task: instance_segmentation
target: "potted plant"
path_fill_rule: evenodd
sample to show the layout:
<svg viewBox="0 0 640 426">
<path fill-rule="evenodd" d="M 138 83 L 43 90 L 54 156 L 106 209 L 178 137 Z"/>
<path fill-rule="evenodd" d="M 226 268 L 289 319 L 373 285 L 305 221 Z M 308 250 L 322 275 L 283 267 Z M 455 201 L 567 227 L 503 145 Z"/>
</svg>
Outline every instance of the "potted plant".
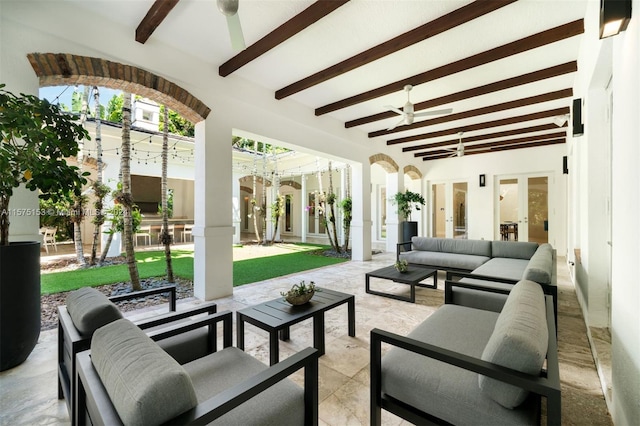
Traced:
<svg viewBox="0 0 640 426">
<path fill-rule="evenodd" d="M 402 230 L 401 234 L 402 238 L 402 242 L 406 242 L 411 241 L 411 237 L 418 235 L 418 223 L 415 221 L 410 221 L 412 212 L 414 208 L 419 211 L 421 205 L 425 205 L 425 200 L 421 194 L 415 193 L 405 189 L 405 192 L 399 192 L 395 194 L 393 202 L 397 205 L 398 212 L 404 220 L 402 223 Z"/>
<path fill-rule="evenodd" d="M 301 305 L 309 302 L 312 297 L 317 290 L 313 281 L 312 281 L 307 285 L 304 280 L 298 284 L 294 284 L 291 289 L 286 292 L 281 292 L 281 295 L 285 297 L 285 300 L 289 303 L 293 305 Z"/>
<path fill-rule="evenodd" d="M 28 356 L 37 342 L 40 330 L 40 241 L 10 243 L 9 228 L 11 218 L 17 216 L 38 215 L 39 211 L 11 207 L 10 202 L 14 189 L 22 185 L 32 191 L 38 190 L 40 197 L 54 201 L 79 195 L 86 180 L 79 172 L 78 167 L 67 164 L 66 158 L 76 155 L 78 151 L 77 139 L 88 138 L 86 130 L 74 121 L 74 117 L 61 112 L 57 106 L 35 96 L 22 94 L 18 96 L 3 89 L 6 85 L 0 84 L 0 305 L 0 372 L 22 363 Z"/>
</svg>

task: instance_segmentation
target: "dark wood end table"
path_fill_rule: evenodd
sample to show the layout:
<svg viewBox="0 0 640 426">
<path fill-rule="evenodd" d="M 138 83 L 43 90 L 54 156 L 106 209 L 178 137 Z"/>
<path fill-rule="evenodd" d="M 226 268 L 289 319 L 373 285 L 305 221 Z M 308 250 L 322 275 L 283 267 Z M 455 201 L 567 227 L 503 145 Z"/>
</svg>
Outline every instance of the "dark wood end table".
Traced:
<svg viewBox="0 0 640 426">
<path fill-rule="evenodd" d="M 314 294 L 310 302 L 303 305 L 295 306 L 291 305 L 282 297 L 237 311 L 236 315 L 237 341 L 237 348 L 244 350 L 244 323 L 247 322 L 269 332 L 270 360 L 270 366 L 279 362 L 279 350 L 278 333 L 281 340 L 286 341 L 290 336 L 290 326 L 309 318 L 313 318 L 313 345 L 319 352 L 320 357 L 325 353 L 324 312 L 346 303 L 348 307 L 348 335 L 355 338 L 355 296 L 337 291 L 322 288 Z"/>
<path fill-rule="evenodd" d="M 415 286 L 435 289 L 437 286 L 437 270 L 429 268 L 413 266 L 409 266 L 407 272 L 403 273 L 398 272 L 393 265 L 370 272 L 365 274 L 366 280 L 366 293 L 372 294 L 404 301 L 415 303 Z M 370 285 L 370 277 L 392 280 L 391 281 L 410 285 L 410 296 L 407 297 L 394 294 L 371 290 Z M 421 281 L 433 276 L 433 285 L 422 284 Z"/>
</svg>

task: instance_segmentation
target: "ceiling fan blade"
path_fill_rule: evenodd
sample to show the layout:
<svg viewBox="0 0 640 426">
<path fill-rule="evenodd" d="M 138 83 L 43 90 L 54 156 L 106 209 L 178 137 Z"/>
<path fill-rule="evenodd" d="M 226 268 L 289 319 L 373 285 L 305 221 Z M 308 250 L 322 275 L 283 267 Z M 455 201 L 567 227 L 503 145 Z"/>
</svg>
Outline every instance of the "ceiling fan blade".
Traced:
<svg viewBox="0 0 640 426">
<path fill-rule="evenodd" d="M 228 28 L 230 36 L 232 48 L 238 51 L 246 49 L 246 47 L 242 30 L 239 16 L 238 12 L 231 16 L 226 16 Z"/>
<path fill-rule="evenodd" d="M 404 116 L 400 121 L 387 129 L 388 130 L 392 130 L 396 128 L 398 126 L 404 123 L 405 121 Z"/>
<path fill-rule="evenodd" d="M 394 107 L 390 105 L 385 105 L 384 108 L 388 110 L 392 111 L 400 115 L 403 115 L 404 113 L 403 111 L 398 108 Z"/>
<path fill-rule="evenodd" d="M 449 108 L 447 109 L 427 111 L 426 111 L 414 114 L 415 117 L 426 116 L 434 115 L 449 114 L 453 111 L 451 110 L 453 109 Z"/>
</svg>

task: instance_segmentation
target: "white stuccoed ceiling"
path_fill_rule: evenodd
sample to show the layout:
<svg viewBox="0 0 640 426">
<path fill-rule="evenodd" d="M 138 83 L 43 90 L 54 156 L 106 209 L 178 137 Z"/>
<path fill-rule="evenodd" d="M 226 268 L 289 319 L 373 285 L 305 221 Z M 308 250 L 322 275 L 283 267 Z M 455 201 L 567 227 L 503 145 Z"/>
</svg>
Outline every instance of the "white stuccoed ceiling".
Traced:
<svg viewBox="0 0 640 426">
<path fill-rule="evenodd" d="M 287 98 L 314 109 L 477 54 L 584 17 L 587 0 L 520 0 L 423 41 L 295 94 Z M 273 92 L 310 75 L 473 2 L 449 0 L 352 0 L 320 20 L 236 71 L 231 75 L 251 81 Z M 231 47 L 224 16 L 218 11 L 214 0 L 181 0 L 152 34 L 146 44 L 162 42 L 210 63 L 213 71 L 237 53 Z M 582 34 L 415 86 L 411 93 L 411 100 L 416 103 L 576 60 Z M 310 0 L 240 0 L 239 14 L 248 47 L 314 3 Z M 452 108 L 455 113 L 573 87 L 573 73 L 435 107 L 430 109 Z M 76 1 L 77 8 L 85 8 L 131 28 L 131 36 L 153 3 L 152 0 L 131 0 L 127 1 Z M 504 118 L 534 112 L 570 106 L 571 97 L 397 133 L 376 138 L 381 141 Z M 343 122 L 386 111 L 384 105 L 402 106 L 406 100 L 405 92 L 399 91 L 327 114 Z M 401 117 L 397 116 L 355 127 L 366 133 L 381 130 L 398 122 Z M 465 133 L 469 136 L 552 122 L 551 117 L 516 125 L 512 125 Z M 457 138 L 450 135 L 424 141 L 402 144 L 406 146 Z"/>
</svg>

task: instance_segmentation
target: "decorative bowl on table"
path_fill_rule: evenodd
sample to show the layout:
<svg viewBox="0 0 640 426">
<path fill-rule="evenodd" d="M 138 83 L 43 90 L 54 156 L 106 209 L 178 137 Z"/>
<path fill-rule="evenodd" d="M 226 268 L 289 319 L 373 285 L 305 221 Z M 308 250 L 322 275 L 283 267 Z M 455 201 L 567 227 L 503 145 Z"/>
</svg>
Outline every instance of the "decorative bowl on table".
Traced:
<svg viewBox="0 0 640 426">
<path fill-rule="evenodd" d="M 406 273 L 408 270 L 408 264 L 407 260 L 403 260 L 405 259 L 398 261 L 395 262 L 394 266 L 397 271 L 401 273 Z"/>
<path fill-rule="evenodd" d="M 281 292 L 280 294 L 285 297 L 285 300 L 292 305 L 302 305 L 309 302 L 315 293 L 316 290 L 315 283 L 312 281 L 307 285 L 304 280 L 298 284 L 294 284 L 291 289 L 286 292 Z"/>
</svg>

